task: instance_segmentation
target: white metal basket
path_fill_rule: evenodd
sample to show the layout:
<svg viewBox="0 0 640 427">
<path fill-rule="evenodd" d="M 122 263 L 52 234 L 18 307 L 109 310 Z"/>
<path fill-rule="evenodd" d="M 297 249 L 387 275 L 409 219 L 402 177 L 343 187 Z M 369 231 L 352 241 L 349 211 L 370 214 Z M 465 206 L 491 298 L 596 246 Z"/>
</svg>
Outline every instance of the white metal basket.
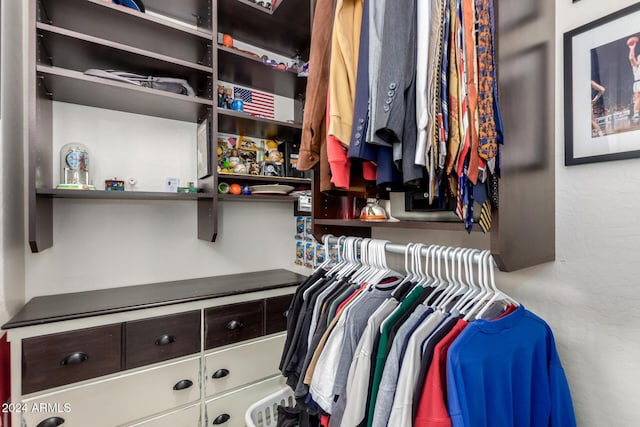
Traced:
<svg viewBox="0 0 640 427">
<path fill-rule="evenodd" d="M 247 427 L 272 427 L 277 425 L 277 409 L 278 405 L 287 406 L 291 407 L 295 405 L 295 401 L 292 390 L 288 387 L 286 387 L 270 395 L 251 405 L 245 414 L 245 423 Z"/>
</svg>

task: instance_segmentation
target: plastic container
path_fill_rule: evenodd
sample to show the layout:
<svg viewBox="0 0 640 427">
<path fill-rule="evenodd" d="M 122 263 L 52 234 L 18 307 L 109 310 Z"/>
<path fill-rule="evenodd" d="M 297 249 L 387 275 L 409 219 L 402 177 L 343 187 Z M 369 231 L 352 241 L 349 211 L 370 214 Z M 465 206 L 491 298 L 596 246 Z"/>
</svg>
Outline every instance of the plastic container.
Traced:
<svg viewBox="0 0 640 427">
<path fill-rule="evenodd" d="M 285 387 L 277 392 L 270 395 L 251 405 L 248 409 L 245 415 L 245 423 L 247 427 L 274 427 L 277 423 L 277 409 L 278 405 L 287 406 L 291 407 L 295 405 L 295 400 L 293 396 L 293 392 L 289 387 Z"/>
</svg>

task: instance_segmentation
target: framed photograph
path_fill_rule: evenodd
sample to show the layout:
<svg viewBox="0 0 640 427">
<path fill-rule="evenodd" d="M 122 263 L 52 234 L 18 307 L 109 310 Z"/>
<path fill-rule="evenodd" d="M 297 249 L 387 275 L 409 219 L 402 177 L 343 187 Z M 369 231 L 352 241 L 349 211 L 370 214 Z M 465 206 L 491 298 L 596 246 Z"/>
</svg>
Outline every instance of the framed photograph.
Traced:
<svg viewBox="0 0 640 427">
<path fill-rule="evenodd" d="M 209 118 L 206 118 L 198 124 L 197 133 L 197 173 L 198 179 L 206 178 L 212 174 L 211 134 L 211 127 Z"/>
<path fill-rule="evenodd" d="M 640 157 L 640 2 L 564 34 L 564 39 L 565 165 L 572 165 Z"/>
</svg>

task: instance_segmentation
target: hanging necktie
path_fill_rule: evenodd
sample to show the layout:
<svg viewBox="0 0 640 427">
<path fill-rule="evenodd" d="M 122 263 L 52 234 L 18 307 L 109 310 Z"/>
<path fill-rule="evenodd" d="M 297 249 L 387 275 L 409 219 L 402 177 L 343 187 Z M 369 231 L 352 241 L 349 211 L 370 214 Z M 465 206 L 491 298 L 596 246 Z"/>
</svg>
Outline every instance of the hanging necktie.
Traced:
<svg viewBox="0 0 640 427">
<path fill-rule="evenodd" d="M 488 198 L 482 205 L 481 210 L 480 217 L 478 223 L 484 233 L 486 233 L 491 230 L 492 218 L 491 207 L 491 203 Z"/>
<path fill-rule="evenodd" d="M 466 79 L 465 83 L 467 87 L 468 95 L 469 127 L 470 141 L 468 178 L 474 185 L 477 181 L 480 164 L 480 158 L 478 154 L 478 92 L 477 57 L 476 48 L 475 7 L 474 0 L 462 0 L 462 25 L 464 36 L 464 49 L 466 65 Z"/>
<path fill-rule="evenodd" d="M 486 160 L 491 160 L 497 155 L 497 135 L 495 118 L 494 113 L 494 95 L 496 82 L 493 53 L 493 43 L 491 7 L 492 0 L 476 0 L 476 4 L 478 32 L 477 45 L 479 77 L 479 156 Z M 492 173 L 494 170 L 494 162 L 489 162 L 488 165 Z"/>
<path fill-rule="evenodd" d="M 448 60 L 450 63 L 448 67 L 448 148 L 446 166 L 447 174 L 451 174 L 453 170 L 457 170 L 457 163 L 460 151 L 461 141 L 459 118 L 459 75 L 459 61 L 458 24 L 457 13 L 459 0 L 451 0 L 449 7 L 450 19 Z M 454 178 L 451 182 L 456 183 L 455 187 L 457 188 L 457 184 Z M 458 191 L 455 191 L 456 196 Z"/>
<path fill-rule="evenodd" d="M 450 0 L 444 0 L 443 15 L 442 38 L 442 45 L 439 53 L 441 59 L 440 68 L 439 115 L 438 114 L 440 148 L 439 152 L 440 156 L 439 163 L 439 168 L 445 168 L 447 155 L 447 143 L 449 131 L 448 122 L 449 118 L 448 107 L 448 97 L 449 95 L 447 83 L 449 63 L 450 23 Z"/>
</svg>

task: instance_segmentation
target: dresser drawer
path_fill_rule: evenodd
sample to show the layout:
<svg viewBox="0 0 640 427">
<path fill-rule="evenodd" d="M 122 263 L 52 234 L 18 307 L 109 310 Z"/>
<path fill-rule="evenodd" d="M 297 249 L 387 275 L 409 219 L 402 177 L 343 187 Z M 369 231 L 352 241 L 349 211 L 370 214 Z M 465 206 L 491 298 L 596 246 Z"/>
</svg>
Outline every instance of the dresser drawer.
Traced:
<svg viewBox="0 0 640 427">
<path fill-rule="evenodd" d="M 284 383 L 282 378 L 278 377 L 265 380 L 258 383 L 221 396 L 206 402 L 207 426 L 212 427 L 245 427 L 245 413 L 252 404 L 273 393 L 281 389 Z"/>
<path fill-rule="evenodd" d="M 206 331 L 205 350 L 259 337 L 264 334 L 264 305 L 263 300 L 257 300 L 244 303 L 234 304 L 210 308 L 205 310 Z"/>
<path fill-rule="evenodd" d="M 26 394 L 116 372 L 121 370 L 121 324 L 109 325 L 66 332 L 25 339 L 22 343 L 22 393 Z"/>
<path fill-rule="evenodd" d="M 293 297 L 293 294 L 285 295 L 266 299 L 265 319 L 266 317 L 266 334 L 270 334 L 278 332 L 285 331 L 287 327 L 287 312 Z"/>
<path fill-rule="evenodd" d="M 196 402 L 200 399 L 199 379 L 200 357 L 194 357 L 186 360 L 178 361 L 132 373 L 126 373 L 116 378 L 105 379 L 85 384 L 70 387 L 61 391 L 33 397 L 24 401 L 28 408 L 42 408 L 39 412 L 30 411 L 22 415 L 27 427 L 37 427 L 39 423 L 52 417 L 61 417 L 64 421 L 63 427 L 111 427 L 124 424 Z"/>
<path fill-rule="evenodd" d="M 125 323 L 125 368 L 129 369 L 192 354 L 200 351 L 200 310 L 129 322 Z"/>
<path fill-rule="evenodd" d="M 126 424 L 126 427 L 193 427 L 200 426 L 201 410 L 201 406 L 199 403 L 186 408 L 177 410 L 164 415 L 131 424 Z"/>
<path fill-rule="evenodd" d="M 205 362 L 207 378 L 205 382 L 206 396 L 210 396 L 275 375 L 279 374 L 278 366 L 285 340 L 285 335 L 281 334 L 252 342 L 235 346 L 206 355 Z M 251 363 L 255 360 L 259 360 L 259 363 Z"/>
</svg>

